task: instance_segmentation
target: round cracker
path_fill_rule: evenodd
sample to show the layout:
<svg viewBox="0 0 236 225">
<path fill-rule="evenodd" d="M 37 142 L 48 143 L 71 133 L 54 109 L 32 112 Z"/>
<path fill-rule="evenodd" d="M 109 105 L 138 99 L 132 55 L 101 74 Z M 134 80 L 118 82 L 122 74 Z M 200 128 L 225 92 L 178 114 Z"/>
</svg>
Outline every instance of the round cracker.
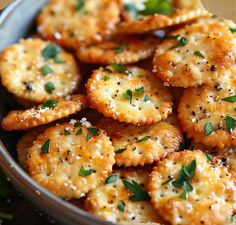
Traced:
<svg viewBox="0 0 236 225">
<path fill-rule="evenodd" d="M 151 200 L 155 208 L 164 219 L 174 225 L 187 225 L 191 224 L 198 225 L 203 224 L 207 225 L 216 224 L 229 224 L 235 212 L 236 187 L 231 175 L 226 167 L 210 162 L 206 156 L 207 155 L 200 150 L 196 151 L 186 151 L 177 153 L 175 152 L 166 159 L 159 163 L 152 173 L 150 182 L 148 186 L 151 196 Z M 196 171 L 194 176 L 188 181 L 193 188 L 192 192 L 189 192 L 186 200 L 181 198 L 180 196 L 185 190 L 184 186 L 178 188 L 173 185 L 173 181 L 176 181 L 179 177 L 184 165 L 186 167 L 195 160 L 196 162 Z"/>
<path fill-rule="evenodd" d="M 26 110 L 17 110 L 9 112 L 7 116 L 3 119 L 2 124 L 2 128 L 7 131 L 20 130 L 25 130 L 45 124 L 47 124 L 60 119 L 67 117 L 80 111 L 80 110 L 88 107 L 87 98 L 83 95 L 75 95 L 66 99 L 62 99 L 58 101 L 56 100 L 49 100 L 43 104 L 33 108 Z M 50 101 L 54 101 L 56 105 L 52 107 L 47 106 Z"/>
<path fill-rule="evenodd" d="M 117 176 L 114 182 L 106 184 L 105 183 L 89 193 L 86 200 L 85 208 L 90 212 L 102 218 L 112 222 L 122 224 L 126 224 L 130 222 L 140 223 L 155 222 L 161 222 L 159 217 L 151 205 L 149 201 L 138 201 L 136 202 L 129 199 L 134 194 L 126 188 L 123 182 L 125 180 L 129 182 L 135 181 L 142 186 L 146 185 L 149 176 L 148 172 L 144 171 L 140 169 L 126 169 L 124 170 L 117 170 L 113 172 L 114 173 L 108 177 Z M 125 208 L 122 211 L 121 205 Z"/>
<path fill-rule="evenodd" d="M 119 64 L 131 64 L 147 58 L 153 55 L 158 43 L 159 43 L 159 39 L 153 36 L 139 37 L 129 36 L 131 37 L 122 37 L 111 39 L 113 40 L 103 42 L 96 45 L 84 46 L 77 50 L 77 56 L 79 60 L 83 62 L 97 64 L 102 65 L 106 65 L 114 63 Z"/>
<path fill-rule="evenodd" d="M 104 180 L 112 170 L 112 167 L 115 162 L 114 155 L 114 148 L 103 130 L 99 130 L 95 127 L 87 126 L 81 126 L 77 123 L 67 123 L 47 129 L 44 133 L 40 135 L 29 150 L 29 156 L 27 162 L 28 170 L 33 179 L 35 180 L 50 191 L 58 196 L 65 198 L 79 198 L 84 196 L 88 192 L 104 182 Z"/>
<path fill-rule="evenodd" d="M 111 117 L 116 120 L 123 122 L 139 125 L 150 125 L 167 118 L 167 117 L 172 111 L 172 97 L 167 88 L 166 88 L 154 77 L 152 73 L 137 67 L 130 67 L 126 68 L 120 65 L 114 65 L 107 67 L 98 69 L 93 73 L 86 86 L 89 99 L 92 107 L 102 113 L 107 117 Z M 121 72 L 117 71 L 118 68 Z"/>
<path fill-rule="evenodd" d="M 9 91 L 18 97 L 30 101 L 40 103 L 52 98 L 63 97 L 75 91 L 81 78 L 75 59 L 71 54 L 67 53 L 54 44 L 38 39 L 32 39 L 30 38 L 25 40 L 21 40 L 20 43 L 12 45 L 4 50 L 0 58 L 0 65 L 1 63 L 0 71 L 2 83 Z M 48 59 L 43 53 L 48 46 L 54 46 L 58 51 L 57 57 Z M 59 59 L 64 60 L 59 63 L 54 61 Z"/>
<path fill-rule="evenodd" d="M 169 34 L 162 44 L 159 45 L 156 51 L 153 62 L 154 67 L 153 72 L 163 81 L 166 86 L 187 87 L 193 87 L 197 85 L 217 83 L 221 79 L 221 74 L 230 68 L 236 61 L 236 35 L 229 30 L 229 29 L 236 26 L 232 21 L 230 21 L 213 17 L 208 19 L 203 19 L 196 23 L 175 31 Z M 178 43 L 183 43 L 182 45 Z"/>
<path fill-rule="evenodd" d="M 27 170 L 27 166 L 26 162 L 28 159 L 28 150 L 33 146 L 33 142 L 36 140 L 39 135 L 40 134 L 44 132 L 46 128 L 49 128 L 46 126 L 41 126 L 32 129 L 24 134 L 20 139 L 17 144 L 17 151 L 19 164 L 25 169 Z"/>
<path fill-rule="evenodd" d="M 180 144 L 184 140 L 180 130 L 178 126 L 172 125 L 165 121 L 163 121 L 151 126 L 142 126 L 138 127 L 131 124 L 120 123 L 108 118 L 102 118 L 97 125 L 97 126 L 105 130 L 110 138 L 115 149 L 116 156 L 115 157 L 117 166 L 143 166 L 146 164 L 151 164 L 164 158 L 169 154 L 179 149 Z"/>
<path fill-rule="evenodd" d="M 216 147 L 221 149 L 232 146 L 236 146 L 236 129 L 234 129 L 234 123 L 227 126 L 227 123 L 236 118 L 236 102 L 231 102 L 224 100 L 235 95 L 236 93 L 235 79 L 231 79 L 223 85 L 223 83 L 219 84 L 215 86 L 204 86 L 197 88 L 190 88 L 185 90 L 179 104 L 178 111 L 178 117 L 183 129 L 187 134 L 189 138 L 193 138 L 196 143 L 201 143 L 207 146 L 212 148 Z M 231 69 L 235 72 L 231 74 L 236 75 L 236 68 Z"/>
<path fill-rule="evenodd" d="M 42 37 L 55 41 L 61 45 L 68 47 L 77 47 L 83 44 L 88 44 L 101 41 L 105 38 L 113 33 L 116 27 L 120 20 L 119 13 L 120 15 L 120 10 L 117 1 L 103 0 L 88 0 L 84 1 L 70 0 L 52 0 L 43 10 L 39 16 L 37 20 L 38 24 L 38 30 Z"/>
<path fill-rule="evenodd" d="M 141 34 L 165 28 L 167 28 L 181 24 L 192 21 L 198 19 L 202 17 L 207 17 L 210 15 L 209 12 L 204 9 L 199 8 L 201 9 L 192 10 L 186 9 L 178 9 L 173 13 L 169 15 L 159 14 L 155 14 L 147 16 L 141 16 L 137 18 L 139 19 L 132 19 L 129 21 L 124 22 L 120 25 L 119 30 L 120 33 L 131 34 Z"/>
</svg>

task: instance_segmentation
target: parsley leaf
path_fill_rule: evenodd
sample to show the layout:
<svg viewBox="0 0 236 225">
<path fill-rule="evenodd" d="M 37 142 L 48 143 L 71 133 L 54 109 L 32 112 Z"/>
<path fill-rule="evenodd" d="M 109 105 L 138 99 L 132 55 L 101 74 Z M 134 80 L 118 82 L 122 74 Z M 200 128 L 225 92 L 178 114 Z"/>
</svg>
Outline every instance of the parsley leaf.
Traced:
<svg viewBox="0 0 236 225">
<path fill-rule="evenodd" d="M 85 4 L 84 0 L 78 0 L 77 6 L 76 7 L 77 11 L 83 10 L 81 9 L 83 8 Z"/>
<path fill-rule="evenodd" d="M 83 125 L 82 124 L 79 120 L 78 123 L 77 121 L 74 125 L 75 128 Z"/>
<path fill-rule="evenodd" d="M 87 141 L 91 140 L 92 138 L 92 136 L 89 132 L 87 135 Z"/>
<path fill-rule="evenodd" d="M 51 142 L 49 138 L 46 142 L 45 140 L 45 142 L 41 148 L 41 151 L 44 153 L 49 153 L 50 143 Z"/>
<path fill-rule="evenodd" d="M 99 136 L 99 129 L 97 128 L 87 128 L 90 133 L 94 136 Z"/>
<path fill-rule="evenodd" d="M 50 66 L 46 65 L 44 67 L 43 65 L 42 72 L 43 76 L 46 76 L 54 71 L 52 69 Z"/>
<path fill-rule="evenodd" d="M 139 14 L 144 15 L 152 15 L 157 13 L 158 14 L 170 14 L 174 12 L 174 7 L 171 0 L 148 0 L 144 3 L 145 9 L 141 11 L 139 11 Z"/>
<path fill-rule="evenodd" d="M 236 95 L 233 96 L 232 96 L 222 99 L 222 100 L 227 102 L 234 103 L 236 102 Z"/>
<path fill-rule="evenodd" d="M 207 153 L 205 154 L 208 160 L 212 162 L 213 160 L 213 155 L 211 154 Z"/>
<path fill-rule="evenodd" d="M 54 100 L 49 100 L 45 102 L 41 107 L 41 109 L 50 108 L 48 109 L 53 109 L 57 106 L 58 102 Z"/>
<path fill-rule="evenodd" d="M 172 50 L 178 47 L 182 47 L 188 44 L 188 39 L 184 37 L 179 37 L 178 39 L 178 43 L 170 48 L 170 50 Z"/>
<path fill-rule="evenodd" d="M 144 87 L 139 87 L 141 88 L 136 88 L 135 91 L 139 94 L 144 94 Z"/>
<path fill-rule="evenodd" d="M 76 133 L 76 135 L 78 135 L 82 134 L 82 128 L 80 128 Z"/>
<path fill-rule="evenodd" d="M 46 91 L 46 92 L 51 93 L 55 90 L 55 85 L 51 82 L 47 82 L 44 86 L 44 87 Z"/>
<path fill-rule="evenodd" d="M 144 98 L 144 102 L 152 101 L 151 100 L 151 98 L 150 97 L 146 95 Z"/>
<path fill-rule="evenodd" d="M 206 136 L 210 135 L 214 130 L 214 127 L 212 123 L 211 122 L 207 122 L 205 125 L 205 132 Z"/>
<path fill-rule="evenodd" d="M 55 44 L 50 44 L 48 45 L 43 49 L 42 54 L 45 60 L 51 59 L 55 59 L 53 58 L 57 57 L 57 55 L 61 53 L 61 49 L 60 46 L 59 46 Z"/>
<path fill-rule="evenodd" d="M 110 77 L 106 75 L 104 77 L 104 81 L 106 81 L 110 79 Z"/>
<path fill-rule="evenodd" d="M 64 63 L 65 61 L 65 59 L 57 56 L 58 57 L 54 58 L 54 62 L 57 63 Z"/>
<path fill-rule="evenodd" d="M 105 72 L 112 73 L 113 71 L 107 67 L 104 67 L 103 70 Z"/>
<path fill-rule="evenodd" d="M 146 141 L 150 139 L 150 136 L 146 136 L 142 138 L 137 141 L 138 142 L 142 142 Z"/>
<path fill-rule="evenodd" d="M 131 90 L 127 90 L 124 94 L 123 92 L 123 96 L 128 100 L 130 100 L 130 105 L 132 102 L 132 91 Z"/>
<path fill-rule="evenodd" d="M 115 154 L 120 154 L 124 152 L 125 150 L 126 152 L 126 148 L 122 149 L 120 149 L 116 151 L 115 150 Z"/>
<path fill-rule="evenodd" d="M 234 33 L 236 32 L 236 28 L 230 28 L 230 30 L 233 34 Z"/>
<path fill-rule="evenodd" d="M 85 167 L 81 167 L 79 173 L 80 176 L 84 177 L 89 176 L 93 173 L 94 173 L 94 171 L 90 169 L 91 170 L 87 170 L 83 168 Z"/>
<path fill-rule="evenodd" d="M 204 55 L 199 51 L 195 51 L 194 54 L 199 57 L 205 59 Z"/>
<path fill-rule="evenodd" d="M 64 135 L 68 136 L 69 135 L 72 133 L 67 129 L 64 129 Z"/>
<path fill-rule="evenodd" d="M 116 70 L 116 71 L 127 74 L 131 74 L 131 71 L 127 69 L 124 65 L 118 64 L 113 63 L 113 64 L 110 65 Z"/>
<path fill-rule="evenodd" d="M 149 201 L 150 199 L 150 197 L 147 191 L 136 182 L 133 179 L 132 182 L 126 181 L 128 180 L 123 180 L 123 183 L 125 187 L 131 191 L 134 195 L 130 197 L 130 200 L 137 202 L 138 201 Z"/>
<path fill-rule="evenodd" d="M 121 212 L 124 212 L 125 210 L 126 205 L 124 201 L 121 200 L 117 207 Z"/>
<path fill-rule="evenodd" d="M 112 175 L 110 176 L 106 179 L 105 184 L 109 184 L 117 181 L 117 175 Z"/>
<path fill-rule="evenodd" d="M 232 133 L 235 128 L 235 124 L 236 120 L 233 118 L 229 116 L 225 116 L 227 117 L 225 118 L 227 130 L 231 133 Z"/>
</svg>

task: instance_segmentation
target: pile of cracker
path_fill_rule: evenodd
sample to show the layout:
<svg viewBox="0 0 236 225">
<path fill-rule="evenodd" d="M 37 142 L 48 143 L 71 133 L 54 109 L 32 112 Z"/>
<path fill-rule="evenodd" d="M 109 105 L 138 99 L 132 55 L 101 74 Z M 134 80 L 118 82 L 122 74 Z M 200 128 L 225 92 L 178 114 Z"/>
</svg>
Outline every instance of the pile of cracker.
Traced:
<svg viewBox="0 0 236 225">
<path fill-rule="evenodd" d="M 236 23 L 212 15 L 200 6 L 199 1 L 163 0 L 51 0 L 40 13 L 37 19 L 37 34 L 5 49 L 0 56 L 0 66 L 1 82 L 21 108 L 8 113 L 2 122 L 2 128 L 6 131 L 26 131 L 19 141 L 17 147 L 19 163 L 37 182 L 56 195 L 68 201 L 81 202 L 84 209 L 106 220 L 121 224 L 146 223 L 168 225 L 227 225 L 236 223 L 236 186 L 235 182 L 236 162 L 236 69 Z"/>
</svg>

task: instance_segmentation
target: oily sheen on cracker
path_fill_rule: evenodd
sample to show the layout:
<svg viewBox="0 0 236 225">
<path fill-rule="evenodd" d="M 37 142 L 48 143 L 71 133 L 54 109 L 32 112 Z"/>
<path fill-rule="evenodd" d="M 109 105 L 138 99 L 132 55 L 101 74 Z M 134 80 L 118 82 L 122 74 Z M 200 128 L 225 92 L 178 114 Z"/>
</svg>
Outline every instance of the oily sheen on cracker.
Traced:
<svg viewBox="0 0 236 225">
<path fill-rule="evenodd" d="M 222 165 L 216 164 L 210 161 L 204 152 L 198 150 L 196 151 L 185 151 L 177 153 L 174 153 L 159 163 L 153 170 L 148 188 L 151 196 L 151 200 L 154 207 L 161 216 L 168 222 L 174 225 L 198 225 L 203 224 L 207 225 L 216 224 L 229 224 L 231 221 L 235 212 L 236 187 L 231 175 L 226 167 Z"/>
<path fill-rule="evenodd" d="M 160 122 L 150 126 L 142 126 L 138 127 L 132 124 L 120 123 L 111 119 L 107 118 L 102 118 L 97 125 L 97 126 L 105 130 L 110 138 L 115 149 L 116 156 L 115 157 L 117 166 L 143 166 L 146 164 L 151 164 L 164 158 L 169 154 L 173 152 L 178 150 L 181 143 L 182 143 L 183 139 L 180 128 L 165 121 Z"/>
<path fill-rule="evenodd" d="M 40 39 L 30 39 L 21 40 L 20 43 L 12 45 L 4 50 L 0 57 L 0 65 L 1 63 L 0 71 L 2 84 L 6 87 L 8 91 L 20 98 L 33 102 L 40 103 L 52 98 L 64 97 L 73 92 L 78 88 L 78 85 L 81 78 L 78 67 L 74 58 L 71 54 L 67 53 L 58 46 L 50 42 L 44 41 Z"/>
<path fill-rule="evenodd" d="M 205 84 L 210 84 L 219 82 L 223 73 L 228 70 L 236 61 L 236 36 L 230 29 L 236 26 L 233 22 L 215 17 L 203 19 L 194 24 L 188 25 L 178 30 L 173 31 L 166 36 L 162 44 L 159 45 L 156 51 L 153 62 L 153 71 L 157 76 L 157 77 L 163 81 L 166 86 L 184 87 L 185 88 Z"/>
<path fill-rule="evenodd" d="M 92 126 L 86 126 L 79 122 L 74 123 L 69 123 L 58 125 L 48 129 L 42 134 L 37 139 L 27 153 L 29 154 L 27 162 L 28 170 L 33 179 L 56 195 L 65 198 L 79 198 L 85 196 L 86 193 L 104 182 L 108 174 L 112 172 L 112 167 L 115 162 L 114 155 L 114 148 L 104 131 L 98 129 Z"/>
<path fill-rule="evenodd" d="M 79 111 L 88 107 L 87 97 L 83 95 L 75 95 L 70 97 L 69 95 L 67 99 L 53 100 L 49 100 L 45 102 L 45 103 L 33 108 L 24 110 L 17 110 L 9 112 L 2 122 L 2 128 L 7 131 L 20 130 L 27 130 L 31 128 L 50 123 L 57 120 L 62 119 L 71 115 L 79 112 Z"/>
<path fill-rule="evenodd" d="M 84 1 L 70 0 L 52 0 L 42 11 L 37 20 L 38 24 L 38 30 L 42 37 L 47 39 L 52 40 L 64 46 L 69 47 L 78 47 L 84 44 L 90 44 L 95 42 L 100 42 L 105 39 L 113 33 L 114 33 L 116 27 L 120 20 L 119 13 L 120 15 L 120 10 L 118 4 L 116 0 L 88 0 Z"/>
<path fill-rule="evenodd" d="M 125 224 L 132 222 L 139 223 L 155 222 L 156 223 L 161 222 L 159 217 L 148 200 L 135 201 L 131 200 L 130 198 L 133 194 L 130 190 L 125 187 L 124 181 L 130 182 L 134 181 L 144 190 L 144 185 L 146 185 L 148 180 L 148 172 L 144 171 L 140 169 L 124 169 L 122 170 L 116 170 L 107 178 L 105 182 L 94 190 L 89 193 L 85 204 L 85 208 L 90 212 L 102 218 L 114 223 Z"/>
<path fill-rule="evenodd" d="M 87 94 L 92 107 L 102 113 L 105 117 L 110 117 L 121 122 L 131 123 L 138 125 L 150 125 L 167 118 L 172 111 L 172 97 L 167 88 L 166 88 L 156 79 L 152 73 L 143 69 L 136 67 L 125 67 L 122 65 L 114 65 L 96 70 L 86 84 Z"/>
</svg>

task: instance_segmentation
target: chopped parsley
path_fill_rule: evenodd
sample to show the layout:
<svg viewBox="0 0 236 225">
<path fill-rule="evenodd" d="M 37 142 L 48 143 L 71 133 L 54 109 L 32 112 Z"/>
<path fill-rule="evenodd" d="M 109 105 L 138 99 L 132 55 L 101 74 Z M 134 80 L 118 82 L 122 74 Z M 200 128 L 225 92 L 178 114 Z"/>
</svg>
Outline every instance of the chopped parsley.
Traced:
<svg viewBox="0 0 236 225">
<path fill-rule="evenodd" d="M 69 135 L 72 133 L 67 129 L 64 129 L 64 135 L 68 136 Z"/>
<path fill-rule="evenodd" d="M 206 153 L 206 156 L 208 160 L 212 162 L 214 157 L 212 154 Z"/>
<path fill-rule="evenodd" d="M 105 72 L 112 73 L 113 71 L 107 67 L 104 67 L 103 70 Z"/>
<path fill-rule="evenodd" d="M 91 140 L 92 138 L 92 136 L 89 132 L 87 135 L 87 141 Z"/>
<path fill-rule="evenodd" d="M 139 94 L 144 94 L 144 87 L 140 87 L 140 88 L 135 89 L 135 92 Z"/>
<path fill-rule="evenodd" d="M 170 50 L 174 49 L 178 47 L 182 47 L 188 44 L 188 39 L 184 37 L 179 37 L 178 39 L 178 43 L 170 48 Z"/>
<path fill-rule="evenodd" d="M 124 95 L 125 99 L 130 100 L 130 105 L 132 102 L 132 91 L 131 90 L 127 90 L 124 94 L 123 92 L 123 97 Z"/>
<path fill-rule="evenodd" d="M 78 123 L 77 121 L 74 125 L 75 128 L 83 125 L 82 124 L 79 120 Z"/>
<path fill-rule="evenodd" d="M 109 184 L 117 181 L 117 175 L 112 175 L 110 176 L 106 179 L 105 184 Z"/>
<path fill-rule="evenodd" d="M 144 3 L 145 9 L 141 11 L 138 11 L 139 14 L 147 16 L 147 15 L 160 14 L 170 14 L 174 12 L 175 10 L 171 0 L 148 0 Z"/>
<path fill-rule="evenodd" d="M 99 129 L 97 128 L 87 128 L 90 133 L 94 136 L 99 136 Z"/>
<path fill-rule="evenodd" d="M 110 77 L 106 75 L 104 77 L 104 81 L 106 81 L 110 79 Z"/>
<path fill-rule="evenodd" d="M 49 139 L 46 141 L 45 142 L 41 148 L 41 151 L 44 153 L 49 153 L 50 144 L 51 140 Z"/>
<path fill-rule="evenodd" d="M 166 35 L 162 38 L 165 39 L 177 39 L 181 36 L 179 34 L 177 35 Z"/>
<path fill-rule="evenodd" d="M 55 90 L 55 85 L 51 82 L 47 82 L 44 86 L 44 87 L 46 91 L 46 92 L 51 93 Z"/>
<path fill-rule="evenodd" d="M 169 183 L 174 179 L 172 178 L 170 178 L 168 179 L 161 184 L 164 185 L 165 185 Z"/>
<path fill-rule="evenodd" d="M 125 49 L 126 48 L 120 47 L 116 47 L 118 48 L 114 48 L 115 52 L 119 54 L 119 53 L 123 53 Z"/>
<path fill-rule="evenodd" d="M 94 174 L 94 171 L 90 169 L 91 170 L 87 170 L 83 168 L 85 167 L 81 167 L 79 173 L 80 176 L 85 177 L 90 176 L 93 172 Z"/>
<path fill-rule="evenodd" d="M 78 135 L 82 134 L 82 128 L 80 128 L 76 133 L 76 135 Z"/>
<path fill-rule="evenodd" d="M 122 149 L 120 149 L 116 151 L 115 150 L 115 154 L 120 154 L 124 152 L 125 150 L 126 152 L 126 148 Z"/>
<path fill-rule="evenodd" d="M 59 56 L 57 55 L 61 53 L 61 49 L 60 46 L 59 46 L 55 44 L 49 44 L 48 46 L 43 49 L 42 54 L 45 60 L 57 58 L 55 57 Z"/>
<path fill-rule="evenodd" d="M 212 132 L 213 134 L 214 128 L 213 123 L 209 122 L 208 121 L 205 125 L 205 132 L 206 136 L 209 136 Z"/>
<path fill-rule="evenodd" d="M 179 151 L 183 151 L 184 150 L 189 149 L 189 148 L 191 145 L 191 141 L 192 140 L 188 139 L 186 141 L 180 144 Z"/>
<path fill-rule="evenodd" d="M 150 136 L 146 136 L 142 138 L 137 141 L 138 142 L 142 142 L 146 141 L 150 139 Z"/>
<path fill-rule="evenodd" d="M 189 182 L 189 180 L 190 180 L 194 177 L 196 173 L 196 169 L 197 165 L 196 160 L 193 160 L 187 167 L 183 165 L 182 166 L 182 170 L 180 171 L 178 179 L 173 181 L 172 184 L 173 186 L 177 188 L 181 188 L 184 187 L 185 189 L 185 191 L 180 195 L 180 199 L 181 198 L 186 200 L 188 197 L 188 193 L 192 192 L 193 190 L 193 188 Z"/>
<path fill-rule="evenodd" d="M 121 212 L 124 212 L 125 210 L 126 205 L 124 201 L 121 200 L 117 207 Z"/>
<path fill-rule="evenodd" d="M 135 202 L 140 201 L 149 201 L 150 199 L 149 193 L 141 186 L 135 181 L 133 179 L 132 182 L 126 181 L 128 180 L 123 180 L 123 183 L 125 187 L 131 191 L 134 195 L 129 198 L 131 200 Z"/>
<path fill-rule="evenodd" d="M 49 100 L 45 102 L 41 107 L 41 109 L 50 108 L 48 109 L 53 109 L 57 106 L 58 102 L 54 100 Z"/>
<path fill-rule="evenodd" d="M 77 0 L 78 2 L 76 7 L 77 11 L 78 11 L 82 10 L 85 4 L 85 1 L 83 0 Z"/>
<path fill-rule="evenodd" d="M 226 116 L 225 118 L 227 130 L 231 133 L 232 133 L 235 128 L 235 124 L 236 120 L 233 118 L 229 116 Z"/>
<path fill-rule="evenodd" d="M 151 98 L 150 97 L 146 95 L 144 98 L 144 102 L 152 101 L 151 100 Z"/>
<path fill-rule="evenodd" d="M 194 54 L 199 57 L 205 59 L 205 56 L 199 51 L 195 51 Z"/>
<path fill-rule="evenodd" d="M 116 71 L 127 74 L 131 74 L 131 70 L 130 72 L 124 65 L 118 64 L 113 63 L 113 64 L 110 65 L 116 70 Z"/>
<path fill-rule="evenodd" d="M 222 99 L 222 100 L 227 102 L 234 103 L 236 102 L 236 95 L 233 96 L 232 96 Z"/>
<path fill-rule="evenodd" d="M 230 28 L 230 30 L 233 34 L 234 33 L 236 32 L 236 28 Z"/>
<path fill-rule="evenodd" d="M 42 72 L 43 76 L 47 76 L 49 74 L 53 72 L 53 69 L 48 65 L 46 65 L 42 67 Z"/>
</svg>

